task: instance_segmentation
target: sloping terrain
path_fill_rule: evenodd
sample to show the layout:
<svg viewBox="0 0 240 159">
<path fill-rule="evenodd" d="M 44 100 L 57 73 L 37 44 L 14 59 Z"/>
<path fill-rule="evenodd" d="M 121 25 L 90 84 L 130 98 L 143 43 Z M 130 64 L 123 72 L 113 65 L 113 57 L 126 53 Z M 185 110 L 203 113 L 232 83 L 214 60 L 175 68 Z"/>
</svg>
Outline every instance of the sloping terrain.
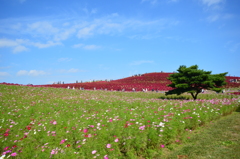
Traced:
<svg viewBox="0 0 240 159">
<path fill-rule="evenodd" d="M 97 81 L 91 82 L 77 83 L 57 84 L 38 85 L 34 85 L 34 86 L 45 87 L 68 88 L 75 89 L 89 89 L 93 90 L 94 89 L 99 90 L 103 90 L 132 91 L 134 87 L 135 92 L 136 91 L 143 91 L 143 88 L 146 92 L 146 90 L 151 91 L 167 91 L 172 89 L 173 88 L 166 86 L 172 82 L 167 79 L 171 73 L 157 72 L 153 72 L 155 73 L 151 73 L 141 74 L 137 75 L 120 79 L 108 81 Z M 226 88 L 233 88 L 240 87 L 240 77 L 230 76 L 226 76 L 226 81 L 227 83 Z M 9 84 L 7 83 L 1 83 L 4 84 Z"/>
</svg>

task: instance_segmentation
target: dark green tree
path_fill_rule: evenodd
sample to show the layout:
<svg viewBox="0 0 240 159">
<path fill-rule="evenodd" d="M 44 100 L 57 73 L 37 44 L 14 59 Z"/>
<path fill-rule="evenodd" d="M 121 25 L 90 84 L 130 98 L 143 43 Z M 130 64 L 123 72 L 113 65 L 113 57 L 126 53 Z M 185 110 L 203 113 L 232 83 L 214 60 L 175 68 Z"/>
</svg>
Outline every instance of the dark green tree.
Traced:
<svg viewBox="0 0 240 159">
<path fill-rule="evenodd" d="M 194 65 L 189 67 L 187 67 L 183 65 L 178 68 L 177 73 L 171 74 L 168 78 L 172 83 L 167 86 L 169 86 L 173 88 L 173 90 L 171 90 L 165 93 L 167 95 L 175 94 L 179 95 L 186 92 L 191 94 L 191 95 L 195 101 L 196 100 L 199 93 L 201 93 L 202 89 L 206 89 L 215 91 L 216 92 L 220 92 L 223 90 L 222 86 L 226 85 L 226 79 L 225 77 L 227 73 L 213 74 L 211 74 L 211 71 L 206 71 L 198 69 L 198 65 Z"/>
</svg>

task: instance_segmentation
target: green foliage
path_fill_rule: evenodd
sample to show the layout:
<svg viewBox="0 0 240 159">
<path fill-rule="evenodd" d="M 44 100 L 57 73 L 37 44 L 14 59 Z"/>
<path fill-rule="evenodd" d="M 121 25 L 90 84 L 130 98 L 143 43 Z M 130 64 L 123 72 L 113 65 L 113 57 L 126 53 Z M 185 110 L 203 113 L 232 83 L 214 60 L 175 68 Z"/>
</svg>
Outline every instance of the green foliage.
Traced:
<svg viewBox="0 0 240 159">
<path fill-rule="evenodd" d="M 194 66 L 187 67 L 183 65 L 179 67 L 178 72 L 178 73 L 171 74 L 169 78 L 168 78 L 172 83 L 167 85 L 175 89 L 166 92 L 166 95 L 176 94 L 179 95 L 185 93 L 185 92 L 190 93 L 194 100 L 197 99 L 197 95 L 200 93 L 202 89 L 206 89 L 215 91 L 216 92 L 220 92 L 224 89 L 221 86 L 226 85 L 226 81 L 225 77 L 227 73 L 213 74 L 211 74 L 211 71 L 206 71 L 198 69 L 198 65 L 192 65 Z"/>
<path fill-rule="evenodd" d="M 163 93 L 145 92 L 126 92 L 74 90 L 64 89 L 17 86 L 10 86 L 0 85 L 0 135 L 1 139 L 0 150 L 0 158 L 3 158 L 2 154 L 6 154 L 5 158 L 15 158 L 11 155 L 17 155 L 16 158 L 108 158 L 165 158 L 161 155 L 171 150 L 178 144 L 184 143 L 188 138 L 189 133 L 200 126 L 217 119 L 234 111 L 238 108 L 240 97 L 233 95 L 210 93 L 212 94 L 202 94 L 198 97 L 202 100 L 192 101 L 194 100 L 176 100 L 173 95 L 170 100 L 166 100 L 156 99 Z M 189 98 L 191 96 L 183 94 L 183 99 Z M 110 144 L 110 148 L 106 146 Z"/>
</svg>

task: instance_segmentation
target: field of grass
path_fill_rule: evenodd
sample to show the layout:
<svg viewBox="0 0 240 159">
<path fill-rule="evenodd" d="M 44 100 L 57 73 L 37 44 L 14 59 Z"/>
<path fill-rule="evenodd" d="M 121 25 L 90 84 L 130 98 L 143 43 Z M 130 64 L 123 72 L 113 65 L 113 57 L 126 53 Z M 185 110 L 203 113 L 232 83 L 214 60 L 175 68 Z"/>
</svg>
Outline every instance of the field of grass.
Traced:
<svg viewBox="0 0 240 159">
<path fill-rule="evenodd" d="M 191 156 L 184 152 L 188 150 L 180 150 L 181 146 L 191 143 L 193 133 L 200 127 L 218 119 L 222 116 L 230 114 L 238 109 L 240 96 L 221 94 L 199 94 L 199 100 L 194 101 L 184 99 L 191 99 L 189 95 L 166 97 L 163 93 L 150 92 L 146 93 L 142 92 L 121 92 L 99 91 L 87 91 L 50 88 L 0 85 L 0 106 L 1 110 L 0 129 L 0 140 L 1 138 L 0 150 L 1 158 L 87 158 L 102 158 L 106 159 L 119 158 L 160 158 L 175 155 Z M 235 145 L 235 141 L 224 139 L 223 141 L 219 141 L 220 145 Z"/>
</svg>

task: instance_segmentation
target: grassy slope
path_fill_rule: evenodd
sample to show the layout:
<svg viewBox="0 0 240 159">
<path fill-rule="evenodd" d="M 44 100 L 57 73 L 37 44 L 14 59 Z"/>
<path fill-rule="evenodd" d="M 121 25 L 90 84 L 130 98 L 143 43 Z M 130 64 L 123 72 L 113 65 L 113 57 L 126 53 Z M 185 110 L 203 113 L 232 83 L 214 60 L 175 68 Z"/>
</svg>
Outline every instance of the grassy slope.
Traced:
<svg viewBox="0 0 240 159">
<path fill-rule="evenodd" d="M 218 159 L 240 159 L 240 112 L 235 112 L 230 115 L 223 117 L 219 120 L 215 121 L 196 131 L 191 135 L 187 143 L 181 145 L 172 151 L 166 151 L 163 157 L 164 158 L 174 159 L 175 158 L 180 158 L 203 159 L 207 159 L 211 158 Z"/>
</svg>

